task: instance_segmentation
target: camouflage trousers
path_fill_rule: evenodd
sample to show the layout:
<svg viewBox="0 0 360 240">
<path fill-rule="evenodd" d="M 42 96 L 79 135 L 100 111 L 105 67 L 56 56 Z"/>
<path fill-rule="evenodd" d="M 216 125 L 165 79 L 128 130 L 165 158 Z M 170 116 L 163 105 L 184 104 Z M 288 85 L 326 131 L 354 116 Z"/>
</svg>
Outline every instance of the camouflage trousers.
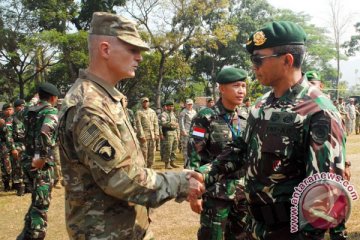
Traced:
<svg viewBox="0 0 360 240">
<path fill-rule="evenodd" d="M 9 184 L 12 180 L 12 175 L 13 173 L 11 160 L 10 155 L 6 153 L 7 154 L 1 154 L 1 170 L 2 180 L 4 184 L 4 186 L 9 186 Z M 10 189 L 5 189 L 8 190 Z"/>
<path fill-rule="evenodd" d="M 355 130 L 356 134 L 360 134 L 360 116 L 358 117 L 357 115 L 355 122 Z"/>
<path fill-rule="evenodd" d="M 167 162 L 171 162 L 176 160 L 176 152 L 178 148 L 178 140 L 176 135 L 171 134 L 167 134 L 166 136 L 165 134 L 165 139 L 164 139 L 162 147 L 163 147 L 162 154 L 163 159 L 165 163 Z"/>
<path fill-rule="evenodd" d="M 151 139 L 147 139 L 146 142 L 140 144 L 141 149 L 146 163 L 146 167 L 149 168 L 153 165 L 155 156 L 155 150 L 156 144 L 155 140 Z"/>
<path fill-rule="evenodd" d="M 31 203 L 28 211 L 24 218 L 25 222 L 24 227 L 22 233 L 18 236 L 17 240 L 40 239 L 44 239 L 46 235 L 47 227 L 47 213 L 50 205 L 51 197 L 51 192 L 53 185 L 53 181 L 54 175 L 53 166 L 46 163 L 42 170 L 38 170 L 32 169 L 30 160 L 25 162 L 24 169 L 24 174 L 28 176 L 31 181 L 33 185 Z"/>
<path fill-rule="evenodd" d="M 200 221 L 201 226 L 198 232 L 198 240 L 244 240 L 248 239 L 248 235 L 246 231 L 247 227 L 246 220 L 247 213 L 247 209 L 246 200 L 244 199 L 238 202 L 227 200 L 220 199 L 204 196 L 203 199 L 203 211 L 201 212 Z"/>
<path fill-rule="evenodd" d="M 181 141 L 182 149 L 181 149 L 183 154 L 184 160 L 184 166 L 187 166 L 188 158 L 187 145 L 189 140 L 189 136 L 181 136 Z"/>
</svg>

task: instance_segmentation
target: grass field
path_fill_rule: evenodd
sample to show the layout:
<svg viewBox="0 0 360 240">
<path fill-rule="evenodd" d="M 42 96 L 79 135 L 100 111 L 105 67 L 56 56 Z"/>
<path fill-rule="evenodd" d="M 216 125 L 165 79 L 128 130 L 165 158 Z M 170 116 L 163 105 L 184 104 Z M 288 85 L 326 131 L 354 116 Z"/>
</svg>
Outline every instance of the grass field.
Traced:
<svg viewBox="0 0 360 240">
<path fill-rule="evenodd" d="M 151 228 L 157 240 L 187 240 L 196 239 L 196 233 L 199 226 L 199 216 L 191 211 L 187 201 L 180 204 L 170 201 L 159 208 L 153 210 L 151 215 L 152 223 Z M 10 240 L 15 239 L 22 229 L 24 216 L 30 204 L 30 194 L 23 197 L 17 197 L 14 192 L 8 193 L 0 192 L 0 240 Z M 53 193 L 53 197 L 48 215 L 49 219 L 49 225 L 46 239 L 57 240 L 66 240 L 68 238 L 65 226 L 64 207 L 64 189 L 54 189 Z M 353 163 L 351 168 L 352 174 L 351 181 L 360 194 L 360 164 L 356 161 L 360 161 L 360 135 L 353 135 L 348 137 L 347 148 L 347 158 Z M 349 239 L 354 240 L 360 240 L 360 201 L 354 201 L 350 218 L 346 225 L 348 229 Z M 154 168 L 160 171 L 164 171 L 162 162 L 157 161 Z M 179 153 L 178 164 L 181 164 L 182 160 Z"/>
</svg>

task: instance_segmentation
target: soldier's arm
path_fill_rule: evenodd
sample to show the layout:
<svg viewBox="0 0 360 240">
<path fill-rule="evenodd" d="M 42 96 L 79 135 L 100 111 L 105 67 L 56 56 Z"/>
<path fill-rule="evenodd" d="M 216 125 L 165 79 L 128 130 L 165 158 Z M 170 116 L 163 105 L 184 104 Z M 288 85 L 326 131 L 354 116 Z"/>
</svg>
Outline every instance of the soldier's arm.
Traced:
<svg viewBox="0 0 360 240">
<path fill-rule="evenodd" d="M 135 120 L 137 132 L 138 138 L 145 138 L 145 136 L 142 125 L 141 120 L 141 116 L 139 115 L 141 115 L 140 111 L 137 111 L 136 114 Z"/>
<path fill-rule="evenodd" d="M 5 129 L 4 127 L 5 133 L 5 137 L 6 145 L 9 151 L 11 151 L 16 150 L 16 149 L 13 136 L 13 128 L 12 121 L 7 121 L 5 124 Z"/>
<path fill-rule="evenodd" d="M 85 167 L 89 169 L 93 178 L 98 186 L 104 190 L 107 194 L 119 199 L 151 207 L 156 207 L 173 198 L 183 198 L 187 196 L 189 189 L 188 173 L 182 172 L 177 173 L 173 172 L 158 173 L 151 169 L 141 167 L 142 157 L 141 153 L 130 136 L 119 137 L 118 126 L 100 117 L 105 113 L 101 112 L 96 114 L 83 108 L 78 116 L 78 121 L 73 123 L 74 130 L 72 134 L 77 151 L 81 154 L 85 154 L 86 157 L 79 159 Z M 131 134 L 125 131 L 121 134 Z M 71 128 L 67 131 L 71 132 Z"/>
<path fill-rule="evenodd" d="M 56 108 L 53 108 L 47 112 L 42 124 L 41 128 L 40 141 L 41 145 L 40 148 L 40 153 L 43 155 L 47 155 L 49 150 L 53 148 L 56 144 L 56 131 L 58 124 L 58 116 L 57 114 L 58 112 Z"/>
<path fill-rule="evenodd" d="M 167 113 L 163 112 L 161 116 L 161 125 L 163 128 L 163 130 L 168 128 L 168 129 L 172 128 L 172 123 L 170 122 L 170 118 L 167 117 Z"/>
</svg>

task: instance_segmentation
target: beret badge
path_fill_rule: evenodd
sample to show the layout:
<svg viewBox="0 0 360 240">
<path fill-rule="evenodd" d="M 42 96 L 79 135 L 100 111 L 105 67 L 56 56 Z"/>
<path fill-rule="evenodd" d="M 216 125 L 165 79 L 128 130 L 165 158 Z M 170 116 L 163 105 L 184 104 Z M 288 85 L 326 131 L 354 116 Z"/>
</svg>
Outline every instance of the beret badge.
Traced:
<svg viewBox="0 0 360 240">
<path fill-rule="evenodd" d="M 258 32 L 256 32 L 253 36 L 253 41 L 255 46 L 260 46 L 266 42 L 267 38 L 265 36 L 264 32 L 260 31 Z"/>
</svg>

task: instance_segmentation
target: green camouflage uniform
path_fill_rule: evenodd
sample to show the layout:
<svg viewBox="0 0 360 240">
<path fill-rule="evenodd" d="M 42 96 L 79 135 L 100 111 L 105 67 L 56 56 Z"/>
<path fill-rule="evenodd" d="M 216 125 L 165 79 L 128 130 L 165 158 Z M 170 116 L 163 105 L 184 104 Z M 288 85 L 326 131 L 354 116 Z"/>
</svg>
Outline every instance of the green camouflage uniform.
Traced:
<svg viewBox="0 0 360 240">
<path fill-rule="evenodd" d="M 200 220 L 201 225 L 198 234 L 198 239 L 210 240 L 229 239 L 244 239 L 245 231 L 246 203 L 243 191 L 243 175 L 239 171 L 228 176 L 207 189 L 206 193 L 203 196 L 203 209 Z M 189 163 L 185 168 L 196 169 L 205 164 L 210 163 L 223 151 L 227 144 L 240 137 L 241 132 L 245 129 L 246 123 L 246 118 L 242 116 L 239 107 L 233 111 L 229 111 L 225 109 L 220 99 L 212 108 L 203 108 L 193 120 L 191 125 L 188 146 Z"/>
<path fill-rule="evenodd" d="M 142 152 L 143 152 L 144 158 L 148 168 L 151 168 L 154 162 L 156 143 L 156 138 L 159 138 L 159 131 L 158 118 L 155 111 L 151 108 L 145 109 L 141 108 L 136 113 L 136 121 L 137 135 L 139 139 L 144 138 L 146 139 L 146 142 L 140 143 Z"/>
<path fill-rule="evenodd" d="M 59 133 L 61 162 L 65 186 L 65 204 L 67 231 L 71 239 L 149 239 L 151 234 L 148 230 L 150 221 L 149 216 L 149 207 L 157 207 L 169 200 L 176 197 L 186 197 L 189 189 L 189 184 L 185 173 L 156 173 L 153 169 L 144 168 L 145 162 L 135 133 L 125 114 L 122 104 L 124 97 L 117 89 L 98 77 L 86 71 L 80 70 L 79 77 L 65 97 L 60 114 Z"/>
<path fill-rule="evenodd" d="M 247 147 L 243 149 L 243 143 L 238 144 L 239 151 L 246 152 L 238 158 L 234 158 L 224 155 L 215 160 L 211 166 L 204 166 L 203 172 L 209 171 L 205 176 L 206 185 L 211 186 L 229 172 L 239 169 L 245 164 L 245 194 L 250 206 L 251 218 L 251 228 L 252 236 L 256 239 L 323 239 L 325 230 L 314 229 L 308 224 L 300 233 L 290 234 L 289 223 L 291 217 L 282 215 L 280 213 L 290 214 L 290 202 L 295 187 L 307 177 L 320 172 L 332 172 L 342 176 L 345 163 L 345 143 L 346 139 L 340 115 L 329 99 L 316 88 L 309 85 L 308 81 L 302 80 L 277 99 L 272 91 L 258 99 L 251 111 L 244 137 Z M 270 209 L 270 213 L 265 211 Z"/>
<path fill-rule="evenodd" d="M 54 161 L 52 154 L 57 139 L 56 130 L 58 123 L 58 110 L 46 101 L 41 101 L 37 105 L 27 108 L 24 113 L 25 137 L 25 142 L 26 150 L 23 158 L 24 164 L 24 174 L 30 181 L 32 185 L 32 201 L 28 211 L 25 217 L 25 224 L 23 232 L 18 239 L 44 239 L 47 231 L 47 214 L 50 204 L 54 173 L 53 172 Z M 34 169 L 31 165 L 33 157 L 45 160 L 45 166 L 41 169 Z M 31 118 L 36 120 L 34 128 L 29 124 L 31 114 L 37 116 Z"/>
<path fill-rule="evenodd" d="M 164 162 L 167 163 L 174 162 L 176 159 L 176 152 L 178 148 L 178 121 L 173 111 L 170 112 L 166 110 L 166 111 L 162 112 L 161 117 L 161 123 L 162 131 L 164 138 L 162 145 L 163 148 L 162 153 L 162 157 Z"/>
<path fill-rule="evenodd" d="M 13 169 L 10 154 L 11 142 L 9 138 L 9 131 L 8 126 L 9 126 L 11 122 L 9 121 L 11 117 L 7 117 L 9 118 L 4 119 L 5 123 L 1 126 L 0 131 L 0 144 L 1 170 L 2 180 L 5 192 L 10 190 L 10 184 L 12 180 Z"/>
</svg>

